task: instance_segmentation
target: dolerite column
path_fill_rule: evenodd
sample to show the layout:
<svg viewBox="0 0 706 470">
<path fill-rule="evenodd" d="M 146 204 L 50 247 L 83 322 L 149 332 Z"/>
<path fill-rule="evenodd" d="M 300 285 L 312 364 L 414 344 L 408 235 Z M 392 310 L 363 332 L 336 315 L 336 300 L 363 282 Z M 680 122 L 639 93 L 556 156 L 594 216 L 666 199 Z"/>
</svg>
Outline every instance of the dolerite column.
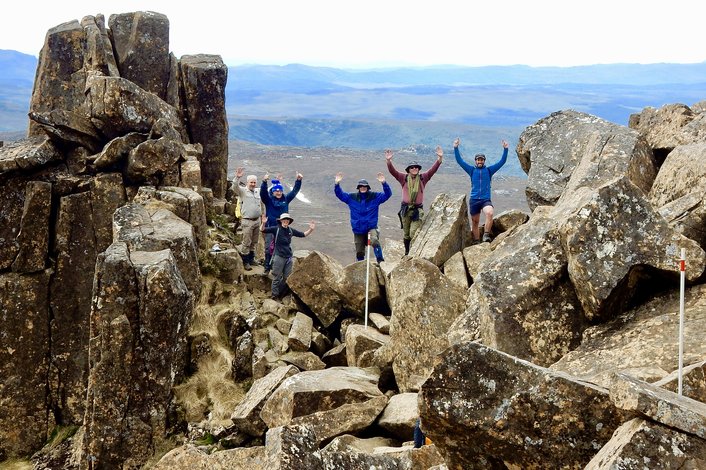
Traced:
<svg viewBox="0 0 706 470">
<path fill-rule="evenodd" d="M 187 120 L 189 135 L 192 143 L 202 143 L 203 153 L 201 161 L 202 185 L 212 189 L 215 198 L 224 198 L 227 185 L 228 139 L 228 125 L 225 106 L 225 90 L 228 69 L 219 55 L 187 55 L 181 57 L 181 72 L 186 108 L 183 113 Z"/>
</svg>

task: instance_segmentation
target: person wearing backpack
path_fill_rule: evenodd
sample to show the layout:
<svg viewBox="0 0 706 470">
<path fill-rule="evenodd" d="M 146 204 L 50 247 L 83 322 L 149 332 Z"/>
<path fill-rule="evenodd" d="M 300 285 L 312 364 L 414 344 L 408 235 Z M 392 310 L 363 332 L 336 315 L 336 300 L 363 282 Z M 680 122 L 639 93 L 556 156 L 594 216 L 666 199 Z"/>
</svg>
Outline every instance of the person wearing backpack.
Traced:
<svg viewBox="0 0 706 470">
<path fill-rule="evenodd" d="M 381 172 L 376 175 L 383 188 L 383 193 L 374 192 L 370 191 L 371 187 L 365 179 L 358 180 L 356 193 L 345 193 L 340 187 L 340 182 L 343 178 L 343 172 L 338 172 L 335 177 L 334 192 L 338 199 L 348 205 L 350 213 L 350 222 L 352 227 L 357 261 L 364 260 L 368 234 L 369 234 L 376 258 L 379 263 L 384 261 L 382 249 L 379 240 L 378 220 L 379 206 L 392 196 L 392 191 Z"/>
<path fill-rule="evenodd" d="M 278 226 L 273 226 L 265 227 L 265 221 L 261 225 L 260 230 L 264 233 L 273 235 L 272 244 L 273 251 L 272 256 L 272 270 L 273 278 L 271 288 L 271 298 L 277 300 L 283 297 L 287 290 L 286 281 L 291 272 L 293 263 L 293 252 L 291 246 L 292 237 L 305 237 L 311 234 L 315 228 L 315 224 L 313 221 L 309 222 L 309 227 L 304 233 L 290 226 L 294 219 L 287 213 L 283 213 L 277 218 Z"/>
<path fill-rule="evenodd" d="M 285 195 L 284 188 L 279 179 L 273 179 L 269 191 L 267 185 L 270 174 L 266 174 L 263 178 L 260 189 L 260 197 L 265 207 L 266 217 L 265 227 L 276 227 L 281 214 L 289 212 L 289 204 L 296 196 L 301 188 L 303 176 L 301 173 L 297 173 L 295 182 L 291 191 Z M 272 257 L 268 248 L 272 243 L 274 234 L 265 232 L 265 253 L 264 274 L 268 275 L 272 268 Z"/>
<path fill-rule="evenodd" d="M 412 161 L 405 169 L 405 173 L 398 171 L 394 166 L 392 162 L 393 154 L 392 150 L 385 150 L 385 155 L 388 171 L 402 186 L 402 199 L 400 212 L 398 214 L 403 232 L 403 239 L 405 251 L 405 256 L 409 253 L 411 241 L 421 225 L 423 217 L 423 205 L 424 189 L 426 185 L 441 165 L 443 158 L 443 151 L 440 146 L 436 146 L 436 152 L 437 158 L 431 168 L 425 172 L 420 174 L 422 166 L 417 161 Z"/>
</svg>

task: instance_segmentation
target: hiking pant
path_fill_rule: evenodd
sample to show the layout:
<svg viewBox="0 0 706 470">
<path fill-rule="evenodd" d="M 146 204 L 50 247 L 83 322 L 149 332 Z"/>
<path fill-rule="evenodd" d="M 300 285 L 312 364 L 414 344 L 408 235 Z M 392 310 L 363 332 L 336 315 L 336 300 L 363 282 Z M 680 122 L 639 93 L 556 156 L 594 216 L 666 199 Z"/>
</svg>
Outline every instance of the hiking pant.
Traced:
<svg viewBox="0 0 706 470">
<path fill-rule="evenodd" d="M 356 254 L 356 260 L 359 261 L 365 259 L 365 253 L 367 242 L 367 234 L 354 234 L 354 239 Z M 379 262 L 383 260 L 382 249 L 379 240 L 379 230 L 376 228 L 369 230 L 371 242 L 376 258 Z"/>
<path fill-rule="evenodd" d="M 247 256 L 252 252 L 254 257 L 254 253 L 256 249 L 259 235 L 260 219 L 258 218 L 254 219 L 254 220 L 243 218 L 241 224 L 242 240 L 240 252 L 243 256 Z"/>
<path fill-rule="evenodd" d="M 419 208 L 417 217 L 414 214 L 415 211 L 411 210 L 407 210 L 404 216 L 401 218 L 403 231 L 403 236 L 404 240 L 411 240 L 421 226 L 423 218 L 423 209 Z"/>
<path fill-rule="evenodd" d="M 275 234 L 271 233 L 264 233 L 265 258 L 264 269 L 267 270 L 272 270 L 272 259 L 274 255 L 270 253 L 269 248 L 271 243 L 274 238 Z"/>
<path fill-rule="evenodd" d="M 271 290 L 272 297 L 280 297 L 287 291 L 286 281 L 290 274 L 293 266 L 293 257 L 285 258 L 275 254 L 272 260 L 272 270 L 273 278 Z"/>
</svg>

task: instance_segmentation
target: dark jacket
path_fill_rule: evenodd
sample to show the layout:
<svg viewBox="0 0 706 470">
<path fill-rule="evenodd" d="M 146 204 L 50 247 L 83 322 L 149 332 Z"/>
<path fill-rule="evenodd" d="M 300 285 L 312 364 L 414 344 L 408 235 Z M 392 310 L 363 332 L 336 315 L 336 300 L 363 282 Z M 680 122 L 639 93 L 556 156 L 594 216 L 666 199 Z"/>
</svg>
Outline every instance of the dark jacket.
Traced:
<svg viewBox="0 0 706 470">
<path fill-rule="evenodd" d="M 354 234 L 365 234 L 372 229 L 377 228 L 378 224 L 378 218 L 379 206 L 386 201 L 392 196 L 391 188 L 387 182 L 382 182 L 383 193 L 374 192 L 369 190 L 364 194 L 359 192 L 351 193 L 344 193 L 339 184 L 335 184 L 335 193 L 339 200 L 347 204 L 350 212 L 350 219 L 352 230 Z"/>
<path fill-rule="evenodd" d="M 291 241 L 292 237 L 305 237 L 306 235 L 302 232 L 296 229 L 290 227 L 284 228 L 278 224 L 275 226 L 267 227 L 262 230 L 265 233 L 271 233 L 275 235 L 275 247 L 274 254 L 284 258 L 292 257 L 293 253 L 291 246 Z"/>
<path fill-rule="evenodd" d="M 467 172 L 471 179 L 471 187 L 470 198 L 473 200 L 491 200 L 491 178 L 506 162 L 508 154 L 508 149 L 504 148 L 501 160 L 492 165 L 478 168 L 469 164 L 462 159 L 458 147 L 454 147 L 454 152 L 457 163 Z"/>
<path fill-rule="evenodd" d="M 291 191 L 277 200 L 267 189 L 267 181 L 263 181 L 260 188 L 260 197 L 265 206 L 267 219 L 266 226 L 278 226 L 277 220 L 282 213 L 289 212 L 289 204 L 297 195 L 301 187 L 301 180 L 297 179 Z"/>
</svg>

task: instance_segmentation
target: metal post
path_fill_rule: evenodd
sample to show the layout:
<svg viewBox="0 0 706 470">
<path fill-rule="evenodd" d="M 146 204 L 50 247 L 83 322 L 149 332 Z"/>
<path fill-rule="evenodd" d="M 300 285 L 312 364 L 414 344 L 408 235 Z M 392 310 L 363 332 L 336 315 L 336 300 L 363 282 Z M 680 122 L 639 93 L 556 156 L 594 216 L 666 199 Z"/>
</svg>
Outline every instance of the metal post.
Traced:
<svg viewBox="0 0 706 470">
<path fill-rule="evenodd" d="M 680 271 L 680 307 L 679 330 L 679 353 L 678 376 L 678 394 L 682 396 L 682 380 L 683 358 L 683 346 L 684 324 L 684 315 L 685 317 L 684 308 L 685 284 L 685 249 L 681 248 Z"/>
<path fill-rule="evenodd" d="M 369 291 L 369 282 L 370 260 L 370 256 L 369 256 L 371 240 L 370 232 L 369 230 L 367 235 L 366 258 L 366 283 L 365 306 L 365 327 L 367 330 L 368 318 L 368 313 Z"/>
</svg>

